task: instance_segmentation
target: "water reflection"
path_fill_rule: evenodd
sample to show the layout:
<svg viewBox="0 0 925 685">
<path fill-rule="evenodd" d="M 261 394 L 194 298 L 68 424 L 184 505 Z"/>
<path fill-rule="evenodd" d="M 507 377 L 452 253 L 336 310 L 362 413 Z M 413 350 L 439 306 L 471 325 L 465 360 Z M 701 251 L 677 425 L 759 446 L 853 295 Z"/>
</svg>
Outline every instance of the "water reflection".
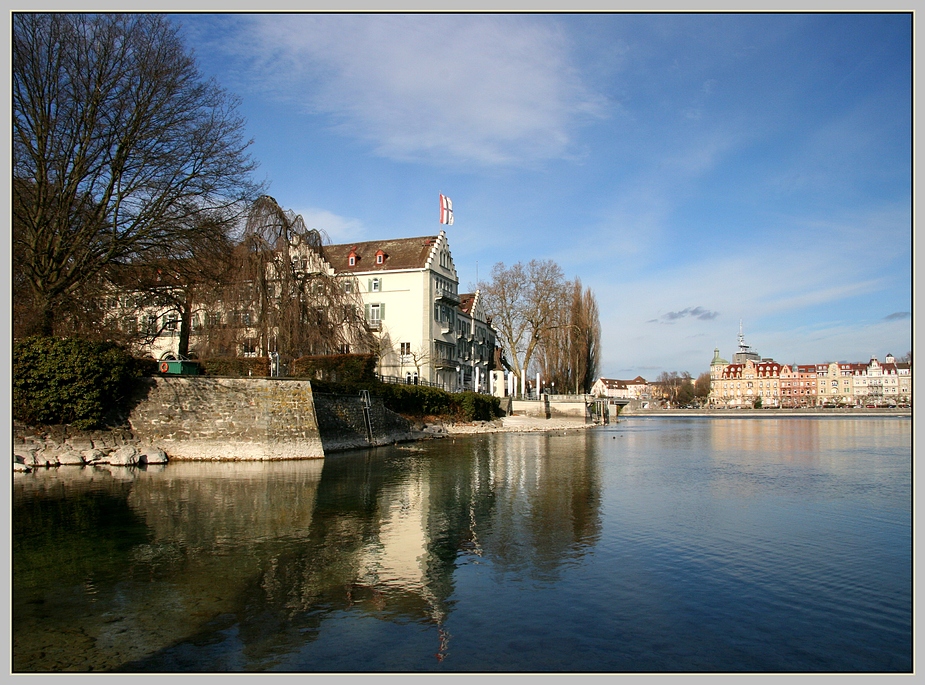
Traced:
<svg viewBox="0 0 925 685">
<path fill-rule="evenodd" d="M 452 635 L 443 627 L 453 605 L 454 569 L 467 558 L 489 557 L 496 566 L 552 578 L 558 566 L 593 542 L 600 526 L 597 504 L 600 496 L 594 453 L 582 437 L 490 436 L 467 441 L 443 441 L 407 449 L 396 447 L 297 462 L 175 463 L 153 469 L 61 469 L 24 474 L 14 484 L 14 505 L 18 539 L 15 668 L 19 670 L 196 670 L 234 667 L 219 654 L 240 651 L 245 668 L 269 669 L 280 665 L 279 657 L 312 638 L 325 618 L 346 611 L 429 626 L 437 663 L 443 658 Z M 54 522 L 55 536 L 72 538 L 71 554 L 84 557 L 80 577 L 71 577 L 53 560 L 45 560 L 38 574 L 26 530 L 49 529 L 44 513 L 53 503 L 78 502 L 88 493 L 116 504 L 121 521 L 132 520 L 131 536 L 112 519 L 100 515 L 89 525 L 106 538 L 123 540 L 123 551 L 114 566 L 101 562 L 111 551 L 80 548 L 85 529 L 65 515 Z M 190 657 L 191 644 L 219 641 L 233 628 L 234 637 L 211 657 Z M 31 632 L 48 625 L 62 646 L 53 662 L 46 658 L 49 646 Z M 77 650 L 66 626 L 79 619 L 84 639 Z M 34 608 L 56 604 L 55 616 Z M 42 555 L 53 556 L 55 545 L 44 545 Z"/>
<path fill-rule="evenodd" d="M 14 482 L 13 666 L 15 671 L 104 671 L 821 670 L 833 664 L 870 670 L 901 670 L 911 663 L 910 556 L 911 434 L 908 421 L 629 420 L 604 429 L 559 434 L 494 434 L 353 452 L 300 462 L 173 463 L 157 468 L 66 468 L 16 475 Z"/>
</svg>

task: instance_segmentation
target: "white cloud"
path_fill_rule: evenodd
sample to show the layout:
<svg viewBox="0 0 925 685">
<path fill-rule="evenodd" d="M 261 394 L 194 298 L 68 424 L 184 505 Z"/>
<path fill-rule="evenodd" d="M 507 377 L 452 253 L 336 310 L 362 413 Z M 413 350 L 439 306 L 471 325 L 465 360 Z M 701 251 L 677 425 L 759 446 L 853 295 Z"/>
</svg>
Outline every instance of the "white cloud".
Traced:
<svg viewBox="0 0 925 685">
<path fill-rule="evenodd" d="M 584 85 L 571 63 L 569 42 L 556 23 L 515 16 L 445 15 L 264 15 L 236 21 L 238 30 L 219 49 L 232 52 L 245 65 L 240 77 L 249 79 L 249 87 L 286 101 L 307 113 L 328 114 L 342 133 L 368 142 L 379 155 L 394 159 L 518 165 L 571 154 L 575 127 L 588 116 L 600 116 L 604 102 Z"/>
<path fill-rule="evenodd" d="M 301 215 L 307 229 L 317 229 L 330 238 L 332 243 L 337 244 L 352 241 L 362 241 L 365 229 L 361 221 L 357 219 L 340 216 L 326 210 L 310 207 L 309 208 L 293 210 Z"/>
</svg>

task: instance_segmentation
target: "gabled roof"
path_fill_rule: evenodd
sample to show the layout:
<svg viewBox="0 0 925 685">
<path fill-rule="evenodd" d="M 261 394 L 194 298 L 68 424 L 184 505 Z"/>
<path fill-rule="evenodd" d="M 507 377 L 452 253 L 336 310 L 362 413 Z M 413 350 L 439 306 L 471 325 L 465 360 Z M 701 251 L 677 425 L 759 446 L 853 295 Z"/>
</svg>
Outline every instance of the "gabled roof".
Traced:
<svg viewBox="0 0 925 685">
<path fill-rule="evenodd" d="M 599 378 L 598 380 L 605 388 L 612 389 L 616 389 L 621 387 L 625 387 L 625 382 L 620 381 L 616 379 Z"/>
<path fill-rule="evenodd" d="M 476 296 L 474 293 L 468 293 L 459 295 L 460 301 L 459 309 L 465 314 L 470 314 L 472 308 L 475 302 Z"/>
<path fill-rule="evenodd" d="M 412 238 L 390 239 L 322 246 L 322 254 L 325 259 L 337 273 L 384 271 L 408 269 L 421 269 L 425 267 L 432 250 L 439 236 L 424 236 Z M 382 264 L 376 264 L 376 253 L 381 250 L 385 256 Z M 348 258 L 352 251 L 357 257 L 355 266 L 350 266 Z"/>
<path fill-rule="evenodd" d="M 605 387 L 611 389 L 624 389 L 631 385 L 646 385 L 647 383 L 643 377 L 639 376 L 632 380 L 609 379 L 601 377 L 597 380 Z"/>
</svg>

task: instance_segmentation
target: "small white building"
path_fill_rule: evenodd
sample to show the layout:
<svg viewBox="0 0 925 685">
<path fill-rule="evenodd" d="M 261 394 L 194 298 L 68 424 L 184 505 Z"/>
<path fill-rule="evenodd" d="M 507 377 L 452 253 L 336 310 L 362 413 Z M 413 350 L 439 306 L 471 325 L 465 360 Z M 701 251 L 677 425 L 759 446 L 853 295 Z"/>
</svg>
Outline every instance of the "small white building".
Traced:
<svg viewBox="0 0 925 685">
<path fill-rule="evenodd" d="M 599 378 L 592 386 L 591 391 L 592 396 L 602 397 L 628 399 L 641 399 L 648 398 L 650 394 L 648 382 L 642 376 L 638 376 L 631 380 L 626 380 Z"/>
</svg>

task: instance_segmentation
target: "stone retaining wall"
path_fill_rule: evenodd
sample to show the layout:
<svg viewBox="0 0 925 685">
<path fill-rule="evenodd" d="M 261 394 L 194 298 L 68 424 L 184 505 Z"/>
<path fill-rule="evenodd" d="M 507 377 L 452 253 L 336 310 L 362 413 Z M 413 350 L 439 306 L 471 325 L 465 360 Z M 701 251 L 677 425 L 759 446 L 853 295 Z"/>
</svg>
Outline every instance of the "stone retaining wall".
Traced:
<svg viewBox="0 0 925 685">
<path fill-rule="evenodd" d="M 546 419 L 558 418 L 588 420 L 589 414 L 587 404 L 583 398 L 573 400 L 562 397 L 550 399 L 548 395 L 543 395 L 539 400 L 529 400 L 517 399 L 510 402 L 512 415 Z"/>
<path fill-rule="evenodd" d="M 421 437 L 410 423 L 400 416 L 386 409 L 380 397 L 371 397 L 370 417 L 372 426 L 372 443 L 368 439 L 367 430 L 363 410 L 363 403 L 358 395 L 314 394 L 314 398 L 322 444 L 325 452 L 368 447 L 389 444 L 400 441 L 417 439 Z"/>
<path fill-rule="evenodd" d="M 310 381 L 267 379 L 240 379 L 191 377 L 154 377 L 144 382 L 139 403 L 132 410 L 129 421 L 133 433 L 140 441 L 158 446 L 172 458 L 196 460 L 257 460 L 319 458 L 324 456 Z"/>
</svg>

